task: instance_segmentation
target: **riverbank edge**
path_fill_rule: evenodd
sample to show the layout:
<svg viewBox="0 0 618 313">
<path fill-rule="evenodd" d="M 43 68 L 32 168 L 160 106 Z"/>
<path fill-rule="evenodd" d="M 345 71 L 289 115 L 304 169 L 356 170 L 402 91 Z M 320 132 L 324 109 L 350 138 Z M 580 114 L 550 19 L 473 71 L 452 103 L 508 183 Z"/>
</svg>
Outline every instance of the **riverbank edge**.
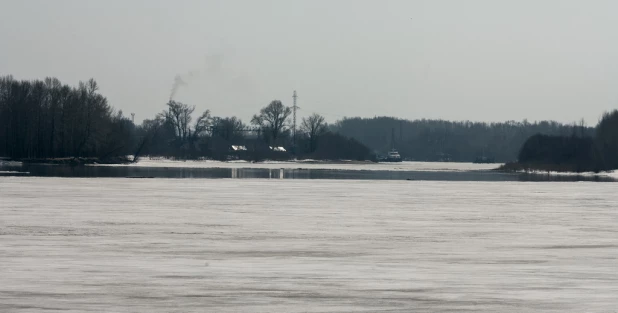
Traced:
<svg viewBox="0 0 618 313">
<path fill-rule="evenodd" d="M 6 162 L 17 162 L 25 164 L 38 164 L 61 165 L 70 165 L 74 166 L 85 165 L 125 165 L 138 163 L 129 156 L 125 157 L 98 158 L 78 157 L 54 158 L 29 158 L 15 159 L 3 158 L 2 160 Z M 293 159 L 281 161 L 279 160 L 267 160 L 253 161 L 245 161 L 249 163 L 257 163 L 280 162 L 287 163 L 310 164 L 374 164 L 379 162 L 371 161 L 339 160 L 325 160 L 303 159 Z M 161 159 L 171 161 L 205 161 L 203 160 L 183 160 L 179 159 L 159 158 Z M 224 163 L 229 162 L 237 162 L 240 160 L 235 160 L 231 161 L 219 161 Z M 214 160 L 206 160 L 209 161 L 216 161 Z M 155 157 L 154 160 L 159 159 Z"/>
<path fill-rule="evenodd" d="M 578 170 L 571 165 L 549 164 L 526 164 L 515 162 L 509 162 L 497 167 L 494 171 L 506 173 L 517 173 L 540 174 L 574 176 L 603 176 L 618 177 L 618 173 L 616 170 L 600 171 Z"/>
<path fill-rule="evenodd" d="M 38 164 L 61 165 L 70 165 L 74 166 L 85 165 L 91 165 L 102 164 L 117 165 L 128 164 L 133 163 L 133 160 L 127 157 L 120 157 L 98 158 L 76 157 L 68 157 L 66 158 L 32 158 L 10 159 L 6 161 L 19 162 L 23 164 Z"/>
</svg>

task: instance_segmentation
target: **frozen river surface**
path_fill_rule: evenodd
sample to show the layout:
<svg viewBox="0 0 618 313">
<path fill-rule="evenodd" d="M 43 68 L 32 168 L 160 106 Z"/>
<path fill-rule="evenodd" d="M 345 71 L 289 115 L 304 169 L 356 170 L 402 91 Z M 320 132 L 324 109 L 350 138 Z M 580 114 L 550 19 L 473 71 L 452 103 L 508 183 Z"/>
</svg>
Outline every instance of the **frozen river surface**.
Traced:
<svg viewBox="0 0 618 313">
<path fill-rule="evenodd" d="M 558 183 L 406 181 L 102 179 L 0 177 L 0 312 L 468 312 L 616 312 L 618 308 L 618 194 L 614 183 Z"/>
</svg>

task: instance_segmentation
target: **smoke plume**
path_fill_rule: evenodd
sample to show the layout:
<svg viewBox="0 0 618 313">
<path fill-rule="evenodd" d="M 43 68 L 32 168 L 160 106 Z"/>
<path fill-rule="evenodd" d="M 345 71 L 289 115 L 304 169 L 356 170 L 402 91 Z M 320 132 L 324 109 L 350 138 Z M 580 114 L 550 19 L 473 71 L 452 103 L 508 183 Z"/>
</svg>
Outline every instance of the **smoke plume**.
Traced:
<svg viewBox="0 0 618 313">
<path fill-rule="evenodd" d="M 206 57 L 205 63 L 201 68 L 194 70 L 190 71 L 184 75 L 178 74 L 174 79 L 170 95 L 170 100 L 174 100 L 175 97 L 181 87 L 185 87 L 189 85 L 193 81 L 199 78 L 204 75 L 213 75 L 221 73 L 223 59 L 222 55 L 211 55 Z"/>
<path fill-rule="evenodd" d="M 174 80 L 174 82 L 171 91 L 170 97 L 170 101 L 173 100 L 178 90 L 181 86 L 187 86 L 187 84 L 182 78 L 180 75 L 177 75 Z"/>
</svg>

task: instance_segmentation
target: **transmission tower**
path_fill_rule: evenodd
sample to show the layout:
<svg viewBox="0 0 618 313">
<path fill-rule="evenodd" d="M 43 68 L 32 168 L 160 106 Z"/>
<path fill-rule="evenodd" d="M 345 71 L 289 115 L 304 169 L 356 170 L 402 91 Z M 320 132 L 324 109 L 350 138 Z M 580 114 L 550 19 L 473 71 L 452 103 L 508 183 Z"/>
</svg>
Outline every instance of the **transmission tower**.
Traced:
<svg viewBox="0 0 618 313">
<path fill-rule="evenodd" d="M 296 147 L 296 140 L 297 128 L 296 130 L 297 124 L 297 113 L 296 115 L 297 109 L 301 109 L 297 106 L 297 93 L 295 90 L 293 93 L 293 138 L 293 146 Z"/>
</svg>

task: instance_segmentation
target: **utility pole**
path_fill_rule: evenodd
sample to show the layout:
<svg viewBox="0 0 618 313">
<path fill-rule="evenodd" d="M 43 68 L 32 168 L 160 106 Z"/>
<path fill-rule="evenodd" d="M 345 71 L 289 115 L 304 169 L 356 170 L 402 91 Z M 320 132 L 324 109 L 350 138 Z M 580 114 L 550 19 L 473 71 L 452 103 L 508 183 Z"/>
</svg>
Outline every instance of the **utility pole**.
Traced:
<svg viewBox="0 0 618 313">
<path fill-rule="evenodd" d="M 296 148 L 296 141 L 297 135 L 296 131 L 297 123 L 297 115 L 296 113 L 299 108 L 297 105 L 297 93 L 295 90 L 293 93 L 293 139 L 293 146 L 295 150 Z"/>
<path fill-rule="evenodd" d="M 131 113 L 132 119 L 132 123 L 135 124 L 134 121 L 135 113 Z"/>
</svg>

